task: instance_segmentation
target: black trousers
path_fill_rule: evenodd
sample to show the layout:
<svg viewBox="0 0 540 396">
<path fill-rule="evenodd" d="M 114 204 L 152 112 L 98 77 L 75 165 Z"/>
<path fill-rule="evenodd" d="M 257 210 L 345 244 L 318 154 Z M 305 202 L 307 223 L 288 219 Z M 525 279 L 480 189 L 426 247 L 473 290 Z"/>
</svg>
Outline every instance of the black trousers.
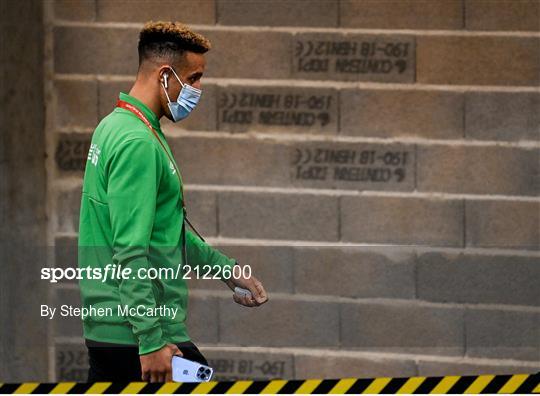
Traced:
<svg viewBox="0 0 540 396">
<path fill-rule="evenodd" d="M 87 339 L 85 342 L 88 349 L 89 359 L 89 365 L 88 382 L 137 382 L 142 381 L 141 376 L 141 369 L 138 350 L 137 346 L 106 343 L 93 341 Z M 208 366 L 208 362 L 193 342 L 189 341 L 176 344 L 185 358 Z"/>
</svg>

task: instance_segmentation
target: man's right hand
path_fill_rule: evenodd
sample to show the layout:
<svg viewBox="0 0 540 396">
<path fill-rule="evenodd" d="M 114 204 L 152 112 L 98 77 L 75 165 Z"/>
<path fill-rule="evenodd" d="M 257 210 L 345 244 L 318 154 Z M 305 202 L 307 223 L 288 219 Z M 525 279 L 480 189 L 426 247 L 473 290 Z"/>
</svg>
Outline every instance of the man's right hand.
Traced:
<svg viewBox="0 0 540 396">
<path fill-rule="evenodd" d="M 173 355 L 184 356 L 175 344 L 168 344 L 157 351 L 140 356 L 141 369 L 142 373 L 142 380 L 148 382 L 168 382 L 172 381 L 172 359 Z"/>
</svg>

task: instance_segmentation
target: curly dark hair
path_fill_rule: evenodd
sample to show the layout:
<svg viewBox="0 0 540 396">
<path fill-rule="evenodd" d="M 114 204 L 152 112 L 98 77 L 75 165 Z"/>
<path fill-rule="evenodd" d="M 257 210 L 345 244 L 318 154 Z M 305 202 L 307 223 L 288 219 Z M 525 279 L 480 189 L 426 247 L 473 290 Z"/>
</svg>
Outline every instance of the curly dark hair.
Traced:
<svg viewBox="0 0 540 396">
<path fill-rule="evenodd" d="M 191 30 L 184 24 L 177 22 L 150 21 L 145 24 L 139 35 L 138 51 L 139 57 L 139 66 L 146 60 L 166 59 L 172 61 L 177 60 L 183 55 L 185 51 L 190 51 L 198 53 L 206 53 L 211 47 L 211 43 L 207 38 Z"/>
</svg>

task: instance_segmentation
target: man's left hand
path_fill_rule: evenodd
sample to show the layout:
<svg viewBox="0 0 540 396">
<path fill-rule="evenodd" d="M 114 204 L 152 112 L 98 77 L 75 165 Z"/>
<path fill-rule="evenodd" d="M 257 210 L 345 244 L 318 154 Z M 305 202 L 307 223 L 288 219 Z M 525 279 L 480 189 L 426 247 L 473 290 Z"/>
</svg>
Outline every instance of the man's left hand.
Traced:
<svg viewBox="0 0 540 396">
<path fill-rule="evenodd" d="M 251 292 L 251 296 L 240 296 L 235 293 L 233 294 L 233 298 L 236 303 L 249 307 L 259 306 L 264 303 L 268 301 L 267 294 L 261 282 L 256 278 L 256 277 L 252 276 L 248 278 L 237 278 L 232 277 L 226 281 L 227 286 L 234 292 L 234 288 L 237 286 L 248 290 Z"/>
</svg>

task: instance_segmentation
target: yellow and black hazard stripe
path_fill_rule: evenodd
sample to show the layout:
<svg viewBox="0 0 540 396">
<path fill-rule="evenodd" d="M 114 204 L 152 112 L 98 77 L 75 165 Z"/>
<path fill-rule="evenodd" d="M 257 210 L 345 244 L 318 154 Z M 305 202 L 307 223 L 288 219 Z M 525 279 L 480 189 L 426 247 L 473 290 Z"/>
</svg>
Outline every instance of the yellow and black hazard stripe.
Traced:
<svg viewBox="0 0 540 396">
<path fill-rule="evenodd" d="M 480 393 L 540 393 L 540 373 L 535 374 L 450 376 L 432 377 L 413 377 L 393 378 L 387 377 L 358 379 L 354 378 L 335 379 L 280 380 L 258 381 L 229 381 L 198 383 L 146 383 L 142 382 L 122 383 L 99 382 L 95 383 L 77 383 L 73 382 L 51 383 L 10 383 L 0 384 L 0 394 L 22 393 L 63 394 L 81 394 L 85 393 L 100 394 L 122 393 L 137 394 L 219 394 L 223 393 L 246 394 L 278 394 L 286 393 L 309 394 L 353 394 L 368 393 L 377 394 L 400 393 L 432 393 L 447 394 Z"/>
</svg>

